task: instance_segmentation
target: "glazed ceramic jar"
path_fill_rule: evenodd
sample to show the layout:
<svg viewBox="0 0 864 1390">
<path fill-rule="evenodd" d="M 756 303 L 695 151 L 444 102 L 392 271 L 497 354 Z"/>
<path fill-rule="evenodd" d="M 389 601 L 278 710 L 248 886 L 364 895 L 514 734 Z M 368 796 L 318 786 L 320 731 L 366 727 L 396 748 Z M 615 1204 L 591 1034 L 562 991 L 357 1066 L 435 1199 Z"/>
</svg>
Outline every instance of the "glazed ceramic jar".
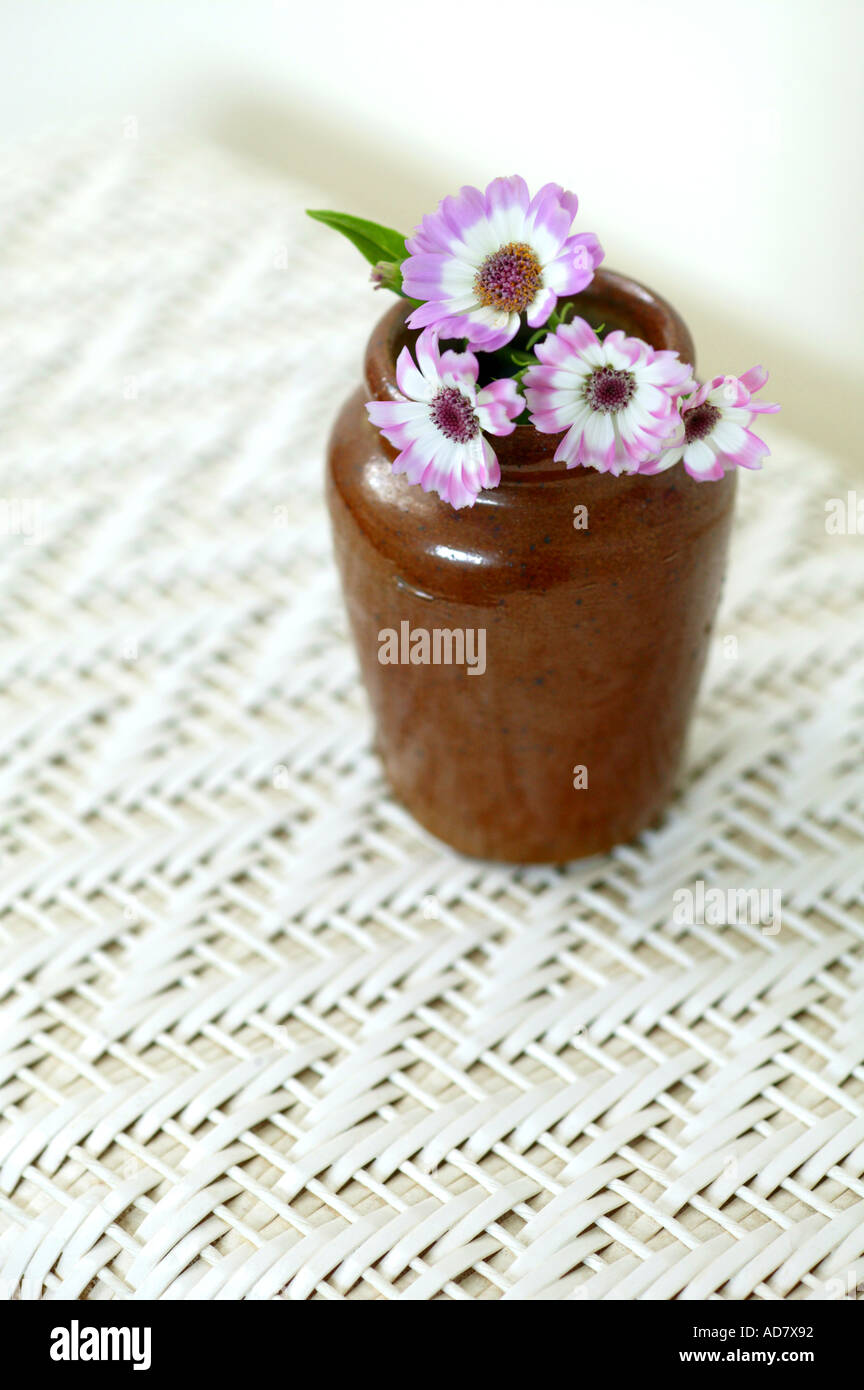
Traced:
<svg viewBox="0 0 864 1390">
<path fill-rule="evenodd" d="M 394 452 L 367 419 L 364 402 L 396 395 L 395 362 L 402 345 L 412 342 L 404 300 L 387 312 L 372 334 L 366 354 L 365 382 L 345 404 L 332 433 L 328 463 L 328 497 L 337 559 L 357 654 L 376 722 L 378 750 L 393 791 L 423 826 L 464 854 L 517 862 L 559 862 L 607 850 L 655 822 L 671 797 L 721 590 L 736 484 L 734 471 L 718 482 L 696 483 L 680 465 L 656 476 L 612 475 L 552 462 L 559 437 L 539 434 L 528 424 L 492 442 L 501 464 L 501 484 L 459 512 L 390 470 Z M 684 322 L 667 303 L 635 281 L 601 269 L 575 304 L 578 313 L 609 331 L 618 327 L 693 364 L 693 344 Z"/>
</svg>

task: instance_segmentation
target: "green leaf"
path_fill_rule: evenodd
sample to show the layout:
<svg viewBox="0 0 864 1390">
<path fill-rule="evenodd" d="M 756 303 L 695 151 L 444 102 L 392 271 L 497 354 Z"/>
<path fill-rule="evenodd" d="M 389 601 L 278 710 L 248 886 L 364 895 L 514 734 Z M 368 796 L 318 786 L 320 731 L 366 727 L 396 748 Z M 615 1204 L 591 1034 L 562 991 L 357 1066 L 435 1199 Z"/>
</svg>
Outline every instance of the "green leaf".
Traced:
<svg viewBox="0 0 864 1390">
<path fill-rule="evenodd" d="M 406 259 L 405 237 L 396 231 L 373 222 L 342 213 L 324 210 L 307 210 L 307 215 L 339 232 L 351 241 L 372 266 L 382 261 L 398 263 Z"/>
</svg>

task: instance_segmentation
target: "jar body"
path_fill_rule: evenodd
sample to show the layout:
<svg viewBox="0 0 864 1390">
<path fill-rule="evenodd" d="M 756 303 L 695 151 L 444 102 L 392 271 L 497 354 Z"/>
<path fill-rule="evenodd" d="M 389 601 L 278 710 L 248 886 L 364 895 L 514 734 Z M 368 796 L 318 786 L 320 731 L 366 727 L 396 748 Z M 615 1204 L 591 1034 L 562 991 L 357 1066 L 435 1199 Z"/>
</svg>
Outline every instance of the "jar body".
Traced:
<svg viewBox="0 0 864 1390">
<path fill-rule="evenodd" d="M 392 473 L 393 452 L 365 416 L 364 401 L 394 394 L 390 367 L 404 338 L 403 312 L 398 305 L 373 334 L 367 359 L 367 386 L 349 398 L 335 424 L 329 448 L 327 488 L 335 551 L 359 662 L 376 721 L 378 747 L 391 788 L 422 825 L 460 852 L 510 862 L 561 862 L 606 850 L 654 822 L 671 796 L 721 590 L 735 491 L 734 473 L 715 483 L 695 483 L 679 465 L 657 476 L 613 475 L 553 464 L 557 438 L 523 427 L 493 444 L 503 465 L 501 485 L 480 495 L 473 508 L 458 511 Z M 595 293 L 608 310 L 614 325 L 639 332 L 639 309 L 615 309 L 615 290 L 634 283 L 599 271 Z M 679 347 L 672 329 L 653 329 L 653 347 Z"/>
</svg>

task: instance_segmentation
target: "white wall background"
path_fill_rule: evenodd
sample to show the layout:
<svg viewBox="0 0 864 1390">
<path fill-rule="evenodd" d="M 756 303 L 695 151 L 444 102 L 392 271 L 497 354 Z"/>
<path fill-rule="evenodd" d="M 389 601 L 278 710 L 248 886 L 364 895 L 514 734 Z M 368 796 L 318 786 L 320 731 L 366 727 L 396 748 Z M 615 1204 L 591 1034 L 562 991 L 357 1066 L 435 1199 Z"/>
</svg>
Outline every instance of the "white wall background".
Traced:
<svg viewBox="0 0 864 1390">
<path fill-rule="evenodd" d="M 12 142 L 56 123 L 136 115 L 144 134 L 164 127 L 214 137 L 245 155 L 319 183 L 332 204 L 408 228 L 447 191 L 503 173 L 522 171 L 532 184 L 554 178 L 580 193 L 584 229 L 596 230 L 607 249 L 607 263 L 652 283 L 676 302 L 694 329 L 702 371 L 741 370 L 761 359 L 772 369 L 772 395 L 784 403 L 784 424 L 855 460 L 858 456 L 858 399 L 864 365 L 861 152 L 864 141 L 860 74 L 864 23 L 863 0 L 622 0 L 605 4 L 582 0 L 303 0 L 0 0 L 4 34 L 0 64 L 0 139 Z"/>
</svg>

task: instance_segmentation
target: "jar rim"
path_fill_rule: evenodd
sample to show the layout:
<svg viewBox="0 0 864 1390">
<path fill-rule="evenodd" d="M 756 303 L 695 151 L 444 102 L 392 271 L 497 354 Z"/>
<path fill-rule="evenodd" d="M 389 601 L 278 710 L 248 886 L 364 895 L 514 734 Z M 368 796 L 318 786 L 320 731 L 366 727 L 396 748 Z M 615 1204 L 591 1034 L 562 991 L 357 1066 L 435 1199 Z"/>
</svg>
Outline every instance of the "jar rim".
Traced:
<svg viewBox="0 0 864 1390">
<path fill-rule="evenodd" d="M 678 352 L 682 360 L 695 368 L 695 354 L 692 336 L 683 318 L 667 300 L 637 280 L 601 267 L 585 290 L 571 298 L 577 313 L 605 323 L 607 331 L 619 329 L 648 343 L 655 351 L 669 350 Z M 418 334 L 405 326 L 411 307 L 405 300 L 398 299 L 376 325 L 370 337 L 365 356 L 365 377 L 372 399 L 388 401 L 400 398 L 396 378 L 396 361 L 403 346 L 413 346 Z M 539 466 L 554 472 L 564 471 L 565 465 L 555 465 L 552 457 L 561 435 L 540 434 L 531 424 L 517 425 L 512 434 L 494 437 L 493 446 L 502 469 L 522 470 Z"/>
</svg>

